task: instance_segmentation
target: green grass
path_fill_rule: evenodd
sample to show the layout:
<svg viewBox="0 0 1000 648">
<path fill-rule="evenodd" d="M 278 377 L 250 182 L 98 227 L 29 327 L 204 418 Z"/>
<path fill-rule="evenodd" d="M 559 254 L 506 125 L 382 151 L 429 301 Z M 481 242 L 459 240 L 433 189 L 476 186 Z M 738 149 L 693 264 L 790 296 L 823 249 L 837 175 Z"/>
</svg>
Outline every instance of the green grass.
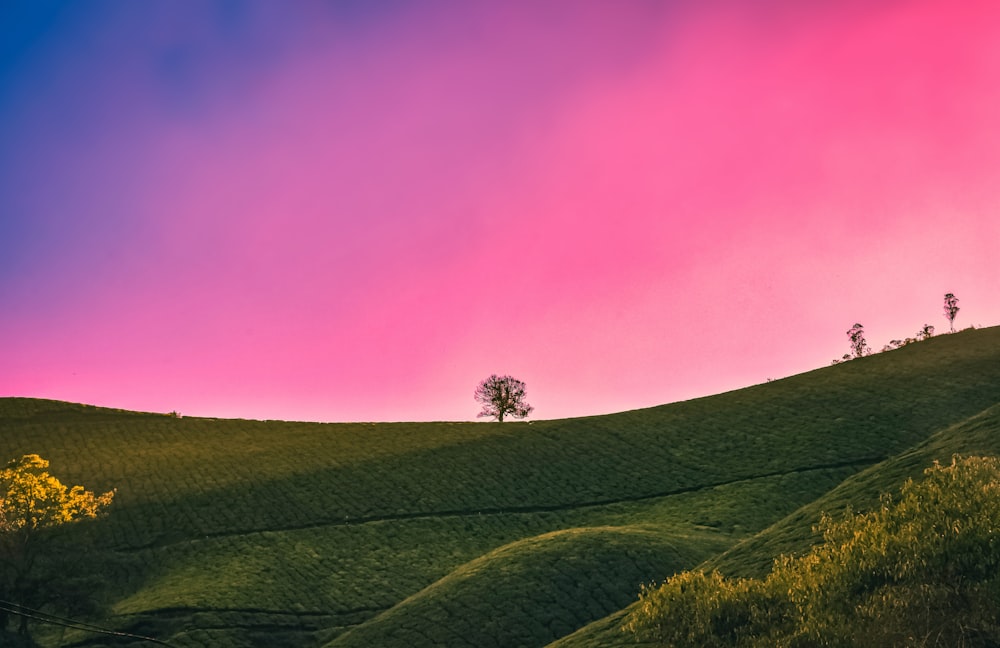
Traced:
<svg viewBox="0 0 1000 648">
<path fill-rule="evenodd" d="M 544 644 L 625 606 L 634 598 L 636 588 L 653 574 L 670 573 L 694 563 L 727 545 L 717 534 L 693 531 L 675 536 L 655 530 L 627 527 L 593 527 L 553 532 L 508 544 L 464 565 L 370 621 L 328 644 L 330 648 L 379 646 L 386 636 L 411 645 L 497 647 Z"/>
<path fill-rule="evenodd" d="M 112 513 L 89 529 L 106 552 L 95 568 L 107 576 L 108 625 L 162 638 L 175 646 L 482 645 L 492 636 L 503 645 L 541 646 L 584 627 L 564 645 L 604 645 L 621 640 L 614 623 L 598 620 L 635 599 L 639 585 L 703 563 L 746 575 L 767 568 L 776 552 L 800 550 L 813 540 L 810 527 L 820 512 L 867 500 L 951 452 L 996 452 L 995 404 L 1000 403 L 1000 328 L 941 336 L 903 349 L 716 396 L 607 416 L 526 423 L 325 424 L 180 418 L 29 399 L 0 399 L 0 458 L 35 452 L 50 460 L 57 477 L 96 490 L 119 489 Z M 99 637 L 68 633 L 60 643 L 40 632 L 49 645 L 102 645 Z"/>
</svg>

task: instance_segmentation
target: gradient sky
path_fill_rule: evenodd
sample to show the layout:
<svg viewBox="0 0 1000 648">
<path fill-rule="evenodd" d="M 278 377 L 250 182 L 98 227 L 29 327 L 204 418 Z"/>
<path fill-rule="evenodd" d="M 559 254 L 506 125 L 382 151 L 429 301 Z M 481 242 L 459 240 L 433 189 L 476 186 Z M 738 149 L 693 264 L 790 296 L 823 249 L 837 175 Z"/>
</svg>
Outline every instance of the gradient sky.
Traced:
<svg viewBox="0 0 1000 648">
<path fill-rule="evenodd" d="M 941 296 L 953 291 L 961 301 L 956 326 L 1000 324 L 1000 2 L 796 0 L 262 2 L 173 0 L 57 2 L 7 0 L 0 9 L 0 393 L 189 415 L 331 421 L 475 419 L 474 386 L 492 372 L 524 379 L 536 419 L 607 413 L 716 393 L 817 368 L 848 351 L 847 329 L 861 321 L 873 347 L 914 334 L 927 322 L 946 332 Z"/>
</svg>

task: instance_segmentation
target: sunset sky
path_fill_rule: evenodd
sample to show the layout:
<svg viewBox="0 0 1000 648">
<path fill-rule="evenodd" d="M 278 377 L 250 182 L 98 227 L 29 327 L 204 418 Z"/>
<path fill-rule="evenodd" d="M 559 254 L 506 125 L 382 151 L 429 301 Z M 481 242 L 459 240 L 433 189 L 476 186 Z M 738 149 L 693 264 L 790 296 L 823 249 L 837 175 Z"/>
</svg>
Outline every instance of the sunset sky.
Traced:
<svg viewBox="0 0 1000 648">
<path fill-rule="evenodd" d="M 875 348 L 929 324 L 946 333 L 941 297 L 953 291 L 960 300 L 956 327 L 1000 325 L 1000 2 L 969 0 L 686 0 L 206 2 L 91 0 L 84 2 L 14 1 L 0 5 L 0 396 L 32 396 L 187 415 L 329 421 L 474 420 L 473 388 L 492 372 L 521 378 L 538 419 L 607 413 L 717 393 L 817 368 L 848 351 L 847 329 L 860 321 Z"/>
</svg>

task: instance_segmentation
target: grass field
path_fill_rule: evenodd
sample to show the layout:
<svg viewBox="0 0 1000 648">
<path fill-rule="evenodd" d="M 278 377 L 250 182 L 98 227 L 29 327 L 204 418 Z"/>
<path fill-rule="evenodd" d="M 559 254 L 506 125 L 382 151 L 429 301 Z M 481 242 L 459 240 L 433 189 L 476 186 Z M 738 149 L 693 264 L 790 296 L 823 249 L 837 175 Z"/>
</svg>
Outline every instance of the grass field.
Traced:
<svg viewBox="0 0 1000 648">
<path fill-rule="evenodd" d="M 624 641 L 614 615 L 636 598 L 639 585 L 703 563 L 737 575 L 760 573 L 778 553 L 801 550 L 814 540 L 811 527 L 821 512 L 862 505 L 938 459 L 947 459 L 955 452 L 1000 454 L 1000 327 L 941 336 L 900 349 L 726 394 L 608 416 L 536 422 L 462 423 L 328 424 L 181 418 L 30 399 L 0 399 L 0 458 L 40 453 L 63 481 L 118 493 L 111 513 L 88 530 L 104 550 L 92 567 L 103 575 L 107 612 L 100 623 L 184 647 L 329 646 L 598 646 Z M 39 643 L 54 646 L 107 646 L 104 636 L 36 627 Z"/>
</svg>

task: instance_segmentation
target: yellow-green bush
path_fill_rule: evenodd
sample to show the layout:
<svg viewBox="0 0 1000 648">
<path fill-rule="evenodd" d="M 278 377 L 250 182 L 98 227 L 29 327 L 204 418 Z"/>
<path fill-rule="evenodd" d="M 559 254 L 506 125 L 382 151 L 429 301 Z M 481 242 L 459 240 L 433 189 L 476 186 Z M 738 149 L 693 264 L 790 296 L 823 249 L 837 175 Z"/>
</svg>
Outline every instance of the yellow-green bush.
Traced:
<svg viewBox="0 0 1000 648">
<path fill-rule="evenodd" d="M 708 648 L 757 645 L 757 641 L 774 636 L 790 616 L 788 599 L 771 591 L 768 582 L 755 579 L 726 579 L 716 571 L 706 574 L 700 571 L 679 573 L 658 588 L 643 588 L 639 609 L 628 618 L 627 627 L 637 633 L 668 646 L 700 646 Z"/>
<path fill-rule="evenodd" d="M 946 466 L 934 464 L 920 481 L 907 480 L 898 497 L 884 496 L 878 509 L 860 515 L 849 512 L 839 521 L 826 515 L 819 526 L 825 540 L 804 557 L 780 557 L 766 579 L 727 579 L 717 573 L 685 572 L 667 580 L 662 586 L 643 589 L 638 608 L 628 617 L 626 628 L 646 639 L 668 646 L 993 646 L 1000 644 L 1000 460 L 993 457 L 955 458 Z"/>
</svg>

